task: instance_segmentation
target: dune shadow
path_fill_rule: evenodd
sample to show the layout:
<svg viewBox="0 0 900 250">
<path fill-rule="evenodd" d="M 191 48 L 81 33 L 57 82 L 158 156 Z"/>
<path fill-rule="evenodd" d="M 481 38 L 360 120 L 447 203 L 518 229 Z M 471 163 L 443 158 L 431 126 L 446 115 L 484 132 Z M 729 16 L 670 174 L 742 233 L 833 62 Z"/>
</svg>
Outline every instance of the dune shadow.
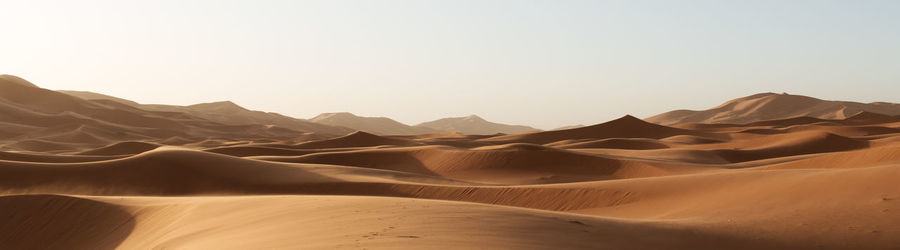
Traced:
<svg viewBox="0 0 900 250">
<path fill-rule="evenodd" d="M 401 152 L 350 152 L 326 153 L 312 154 L 295 158 L 288 160 L 285 162 L 326 164 L 348 166 L 375 169 L 388 170 L 432 176 L 443 176 L 433 171 L 420 159 L 412 155 Z"/>
<path fill-rule="evenodd" d="M 0 196 L 0 246 L 5 249 L 114 249 L 125 240 L 135 227 L 135 221 L 132 215 L 118 206 L 101 202 L 75 197 L 55 195 L 14 195 L 12 196 Z"/>
</svg>

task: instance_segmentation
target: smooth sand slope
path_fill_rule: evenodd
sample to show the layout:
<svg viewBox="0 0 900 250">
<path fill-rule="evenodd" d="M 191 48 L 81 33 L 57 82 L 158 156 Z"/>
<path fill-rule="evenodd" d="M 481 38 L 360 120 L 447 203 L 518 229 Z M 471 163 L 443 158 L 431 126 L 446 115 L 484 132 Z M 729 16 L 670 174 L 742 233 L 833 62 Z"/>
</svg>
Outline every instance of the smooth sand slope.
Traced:
<svg viewBox="0 0 900 250">
<path fill-rule="evenodd" d="M 14 249 L 899 249 L 900 237 L 900 116 L 874 112 L 848 112 L 839 118 L 827 105 L 810 114 L 807 105 L 782 104 L 784 96 L 770 94 L 741 99 L 710 117 L 745 117 L 750 122 L 655 124 L 630 116 L 595 125 L 560 130 L 484 135 L 445 132 L 388 136 L 365 132 L 330 133 L 343 128 L 319 124 L 302 129 L 302 123 L 222 102 L 183 107 L 151 106 L 95 96 L 82 98 L 43 89 L 13 76 L 0 76 L 0 239 L 0 249 Z M 227 121 L 203 118 L 220 114 Z M 816 117 L 784 117 L 804 113 Z"/>
</svg>

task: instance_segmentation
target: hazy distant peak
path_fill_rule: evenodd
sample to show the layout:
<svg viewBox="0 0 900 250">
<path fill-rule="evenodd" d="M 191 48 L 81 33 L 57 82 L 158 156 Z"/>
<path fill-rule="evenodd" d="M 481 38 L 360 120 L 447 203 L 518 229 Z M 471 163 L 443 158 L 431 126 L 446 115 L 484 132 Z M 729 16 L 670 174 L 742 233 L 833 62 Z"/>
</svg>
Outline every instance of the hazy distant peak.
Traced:
<svg viewBox="0 0 900 250">
<path fill-rule="evenodd" d="M 203 103 L 191 105 L 192 106 L 238 106 L 237 104 L 231 101 L 225 100 L 227 101 L 219 101 L 215 102 Z"/>
<path fill-rule="evenodd" d="M 338 118 L 359 118 L 359 116 L 349 112 L 332 112 L 330 113 L 322 113 L 310 119 L 311 120 L 315 121 L 316 120 L 331 119 Z"/>
<path fill-rule="evenodd" d="M 507 134 L 514 133 L 518 133 L 536 130 L 538 130 L 532 127 L 517 125 L 510 125 L 490 122 L 474 114 L 463 117 L 457 117 L 445 118 L 419 124 L 417 127 L 423 127 L 441 131 L 456 132 L 467 134 L 479 134 L 483 135 L 488 134 L 503 133 Z"/>
<path fill-rule="evenodd" d="M 487 121 L 477 115 L 473 114 L 471 115 L 462 118 L 465 120 L 474 121 Z"/>
<path fill-rule="evenodd" d="M 231 101 L 218 101 L 220 102 L 201 103 L 188 106 L 190 108 L 201 111 L 213 111 L 217 112 L 240 111 L 250 111 L 242 107 Z"/>
<path fill-rule="evenodd" d="M 323 113 L 308 120 L 313 122 L 336 126 L 340 126 L 376 134 L 381 135 L 409 135 L 441 132 L 441 131 L 424 128 L 414 127 L 407 125 L 385 117 L 363 117 L 347 112 L 336 112 L 334 113 Z"/>
</svg>

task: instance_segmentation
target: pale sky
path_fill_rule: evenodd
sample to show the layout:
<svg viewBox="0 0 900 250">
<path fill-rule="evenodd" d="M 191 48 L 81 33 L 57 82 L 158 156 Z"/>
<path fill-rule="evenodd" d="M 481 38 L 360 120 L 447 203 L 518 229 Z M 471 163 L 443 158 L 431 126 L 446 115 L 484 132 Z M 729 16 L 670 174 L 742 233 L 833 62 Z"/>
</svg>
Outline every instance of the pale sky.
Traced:
<svg viewBox="0 0 900 250">
<path fill-rule="evenodd" d="M 35 1 L 1 0 L 0 5 L 0 73 L 19 75 L 44 88 L 94 91 L 144 103 L 185 104 L 229 100 L 248 108 L 307 118 L 323 112 L 349 111 L 364 116 L 386 116 L 411 125 L 444 117 L 476 114 L 495 122 L 529 125 L 545 129 L 575 124 L 595 124 L 627 114 L 644 117 L 675 109 L 705 109 L 737 97 L 763 92 L 785 92 L 822 98 L 867 102 L 877 101 L 900 102 L 900 1 L 753 0 L 743 1 L 488 1 L 421 1 L 338 1 Z"/>
</svg>

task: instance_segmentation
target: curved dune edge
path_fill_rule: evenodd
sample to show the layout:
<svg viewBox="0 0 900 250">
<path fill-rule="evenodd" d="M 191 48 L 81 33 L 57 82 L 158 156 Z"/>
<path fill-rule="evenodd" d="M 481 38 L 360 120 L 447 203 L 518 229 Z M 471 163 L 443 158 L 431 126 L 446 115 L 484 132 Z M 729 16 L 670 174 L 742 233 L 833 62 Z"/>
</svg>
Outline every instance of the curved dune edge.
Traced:
<svg viewBox="0 0 900 250">
<path fill-rule="evenodd" d="M 340 196 L 254 196 L 222 197 L 83 197 L 28 195 L 24 196 L 0 196 L 0 203 L 20 207 L 42 205 L 34 203 L 71 204 L 73 209 L 54 211 L 54 218 L 72 218 L 106 212 L 90 205 L 99 204 L 118 213 L 109 222 L 128 222 L 118 227 L 105 227 L 106 220 L 87 224 L 58 221 L 68 227 L 64 231 L 83 238 L 76 245 L 94 249 L 157 249 L 161 248 L 200 249 L 296 248 L 331 249 L 390 248 L 394 249 L 447 248 L 506 248 L 529 249 L 564 248 L 694 248 L 709 244 L 733 248 L 778 246 L 774 243 L 718 234 L 696 225 L 682 225 L 662 222 L 630 221 L 516 208 L 443 201 L 378 197 Z M 36 241 L 23 247 L 55 247 L 62 242 Z M 115 240 L 84 238 L 95 232 L 104 232 L 106 237 L 115 236 Z"/>
<path fill-rule="evenodd" d="M 833 204 L 823 204 L 834 212 L 796 213 L 790 223 L 783 223 L 779 217 L 754 216 L 742 217 L 732 210 L 709 219 L 690 217 L 675 220 L 665 217 L 646 217 L 622 216 L 615 218 L 459 202 L 384 197 L 283 195 L 277 196 L 204 196 L 182 197 L 88 196 L 73 197 L 53 195 L 0 196 L 0 204 L 20 212 L 25 208 L 50 207 L 46 209 L 29 209 L 27 213 L 56 220 L 67 227 L 64 231 L 78 237 L 80 245 L 95 249 L 111 249 L 115 247 L 129 249 L 171 248 L 212 249 L 279 248 L 349 249 L 389 247 L 394 248 L 418 248 L 424 245 L 442 248 L 513 248 L 534 249 L 557 248 L 595 248 L 634 249 L 657 248 L 678 249 L 717 248 L 740 249 L 780 248 L 805 249 L 888 248 L 897 244 L 898 239 L 890 237 L 900 230 L 893 222 L 898 217 L 888 214 L 879 216 L 881 222 L 863 221 L 861 217 L 851 218 L 855 226 L 833 225 L 833 216 L 853 216 L 862 212 L 847 209 L 895 209 L 899 206 L 895 200 L 869 200 L 867 196 L 852 201 L 858 205 L 835 208 Z M 103 212 L 104 220 L 87 223 L 72 223 L 64 218 L 85 219 Z M 54 241 L 28 241 L 23 247 L 45 247 Z M 104 232 L 103 237 L 117 236 L 113 240 L 88 238 L 93 232 Z M 752 206 L 742 210 L 760 209 Z M 713 206 L 708 202 L 698 206 Z M 113 210 L 117 216 L 107 216 Z M 815 200 L 803 204 L 820 202 Z"/>
<path fill-rule="evenodd" d="M 282 162 L 329 164 L 408 172 L 476 182 L 499 184 L 519 184 L 550 183 L 658 176 L 670 174 L 668 170 L 636 161 L 617 160 L 532 144 L 505 144 L 505 145 L 476 148 L 472 150 L 462 150 L 453 148 L 432 146 L 424 147 L 375 149 L 317 153 L 298 156 L 281 157 L 277 156 L 253 157 L 253 159 Z"/>
<path fill-rule="evenodd" d="M 77 155 L 86 155 L 105 156 L 128 155 L 138 154 L 152 150 L 161 147 L 161 145 L 151 143 L 131 141 L 121 142 L 98 148 L 77 153 Z"/>
</svg>

